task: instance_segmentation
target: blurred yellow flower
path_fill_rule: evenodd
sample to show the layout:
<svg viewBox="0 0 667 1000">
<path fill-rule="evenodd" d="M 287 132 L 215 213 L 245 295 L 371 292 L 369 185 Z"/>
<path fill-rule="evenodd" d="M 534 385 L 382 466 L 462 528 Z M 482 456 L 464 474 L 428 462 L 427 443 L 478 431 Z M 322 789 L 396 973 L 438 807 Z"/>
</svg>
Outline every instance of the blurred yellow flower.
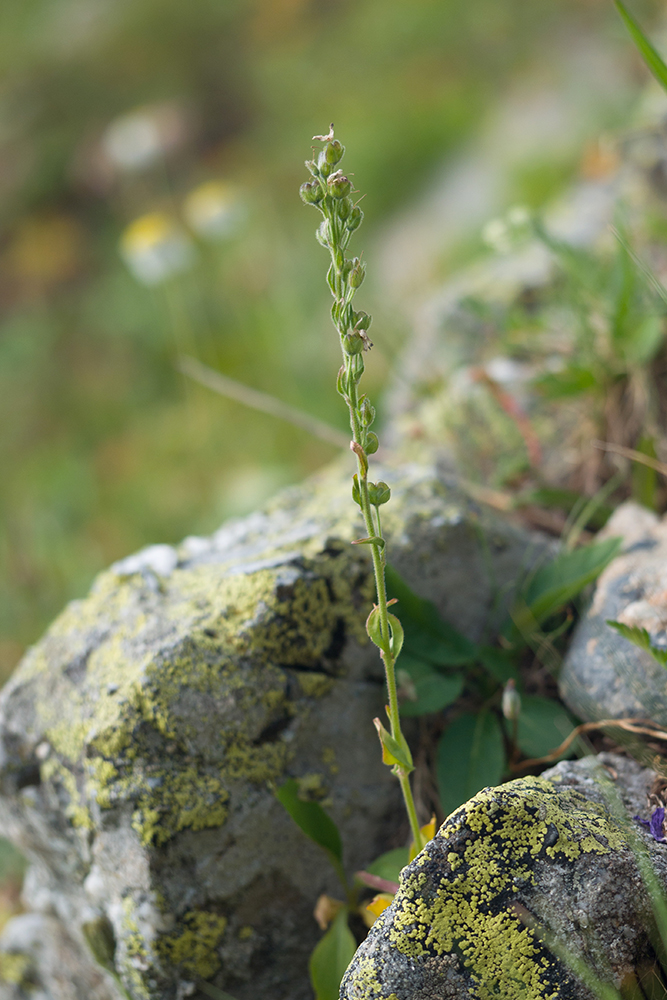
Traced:
<svg viewBox="0 0 667 1000">
<path fill-rule="evenodd" d="M 243 220 L 244 211 L 237 187 L 218 180 L 203 183 L 191 191 L 184 200 L 183 211 L 185 219 L 194 232 L 205 238 L 220 239 L 228 238 L 236 232 Z"/>
<path fill-rule="evenodd" d="M 188 236 L 175 220 L 164 213 L 156 212 L 141 216 L 128 226 L 121 237 L 120 250 L 122 256 L 134 276 L 143 283 L 150 285 L 159 283 L 174 274 L 187 268 L 193 259 L 193 246 Z"/>
<path fill-rule="evenodd" d="M 362 913 L 362 917 L 367 926 L 371 927 L 375 921 L 381 914 L 391 903 L 394 897 L 387 893 L 380 893 L 374 897 L 364 908 Z"/>
</svg>

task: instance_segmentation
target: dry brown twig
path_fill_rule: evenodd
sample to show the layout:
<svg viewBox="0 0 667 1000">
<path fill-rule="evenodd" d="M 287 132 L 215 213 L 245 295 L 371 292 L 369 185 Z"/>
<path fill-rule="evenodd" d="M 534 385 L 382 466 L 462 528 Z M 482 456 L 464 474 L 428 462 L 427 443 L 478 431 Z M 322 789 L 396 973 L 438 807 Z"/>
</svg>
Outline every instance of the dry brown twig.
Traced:
<svg viewBox="0 0 667 1000">
<path fill-rule="evenodd" d="M 609 719 L 584 723 L 576 727 L 558 747 L 546 756 L 524 760 L 513 766 L 514 773 L 557 760 L 572 744 L 580 734 L 598 729 L 610 728 L 618 728 L 636 735 L 646 735 L 656 739 L 667 741 L 667 732 L 660 729 L 650 720 L 635 718 Z"/>
</svg>

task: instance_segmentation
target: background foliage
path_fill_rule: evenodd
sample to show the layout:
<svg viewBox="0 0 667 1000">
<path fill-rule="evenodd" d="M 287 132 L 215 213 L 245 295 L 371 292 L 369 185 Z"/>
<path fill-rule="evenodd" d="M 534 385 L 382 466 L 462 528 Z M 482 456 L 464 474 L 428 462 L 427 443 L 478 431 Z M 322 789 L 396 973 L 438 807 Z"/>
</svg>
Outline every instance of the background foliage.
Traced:
<svg viewBox="0 0 667 1000">
<path fill-rule="evenodd" d="M 600 35 L 619 50 L 619 65 L 633 59 L 612 10 L 600 0 L 505 0 L 355 0 L 198 0 L 187 5 L 173 0 L 4 0 L 0 17 L 0 468 L 0 676 L 4 676 L 68 598 L 83 594 L 96 571 L 140 546 L 213 530 L 224 517 L 250 509 L 281 484 L 297 480 L 333 455 L 333 448 L 190 384 L 174 370 L 176 354 L 186 351 L 234 376 L 342 427 L 344 418 L 330 384 L 338 349 L 328 327 L 320 262 L 297 192 L 310 137 L 333 120 L 350 149 L 367 197 L 367 241 L 472 134 L 514 79 L 548 60 L 557 43 Z M 202 182 L 222 179 L 244 210 L 226 240 L 195 239 L 192 266 L 161 284 L 145 287 L 131 274 L 119 255 L 119 241 L 127 225 L 149 211 L 182 220 L 185 197 Z M 108 156 L 109 126 L 135 109 L 167 129 L 162 154 L 135 168 L 122 168 Z M 382 382 L 392 350 L 405 332 L 379 301 L 370 304 L 384 330 L 369 377 Z M 527 172 L 522 186 L 535 203 L 577 167 L 567 163 L 537 192 Z M 654 8 L 647 1 L 638 12 L 647 18 Z"/>
</svg>

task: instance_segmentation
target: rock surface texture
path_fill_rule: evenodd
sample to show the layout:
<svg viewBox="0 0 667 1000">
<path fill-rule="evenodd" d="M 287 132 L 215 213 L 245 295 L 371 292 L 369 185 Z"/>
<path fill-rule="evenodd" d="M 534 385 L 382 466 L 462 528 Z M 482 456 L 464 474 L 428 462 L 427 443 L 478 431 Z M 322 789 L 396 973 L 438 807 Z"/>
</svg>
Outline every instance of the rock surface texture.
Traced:
<svg viewBox="0 0 667 1000">
<path fill-rule="evenodd" d="M 590 966 L 630 991 L 660 974 L 649 940 L 650 905 L 622 824 L 612 817 L 605 803 L 610 781 L 630 813 L 646 814 L 646 796 L 655 775 L 627 758 L 605 755 L 559 764 L 539 778 L 523 778 L 481 792 L 447 818 L 435 837 L 401 875 L 401 886 L 391 906 L 382 914 L 355 955 L 341 986 L 341 1000 L 485 1000 L 492 997 L 514 1000 L 588 1000 L 593 996 L 525 925 L 526 912 Z M 667 849 L 642 833 L 661 883 L 667 887 Z"/>
<path fill-rule="evenodd" d="M 623 549 L 598 579 L 592 602 L 586 615 L 577 626 L 561 672 L 559 683 L 561 697 L 579 717 L 588 720 L 629 717 L 652 719 L 663 726 L 667 726 L 667 670 L 646 651 L 635 646 L 606 623 L 609 619 L 646 629 L 654 645 L 667 647 L 667 517 L 660 521 L 656 515 L 635 503 L 629 502 L 617 509 L 605 528 L 606 537 L 618 536 L 624 539 Z"/>
<path fill-rule="evenodd" d="M 380 663 L 363 630 L 374 592 L 367 550 L 348 544 L 362 533 L 350 496 L 350 478 L 338 468 L 282 496 L 263 512 L 226 526 L 209 539 L 189 538 L 179 547 L 155 546 L 114 566 L 97 579 L 87 599 L 72 603 L 24 660 L 2 693 L 0 704 L 0 827 L 32 860 L 24 894 L 30 913 L 11 922 L 0 941 L 2 1000 L 118 1000 L 121 985 L 134 1000 L 199 997 L 202 980 L 228 990 L 239 1000 L 307 1000 L 307 958 L 319 935 L 311 910 L 319 892 L 341 893 L 323 857 L 293 824 L 272 793 L 286 777 L 298 778 L 304 794 L 322 800 L 342 829 L 349 869 L 363 867 L 386 843 L 387 830 L 395 830 L 397 785 L 381 761 L 371 720 L 385 702 Z M 416 590 L 435 600 L 445 617 L 476 639 L 498 603 L 494 578 L 504 594 L 543 544 L 473 503 L 426 468 L 382 470 L 395 492 L 385 519 L 394 564 Z M 61 955 L 77 956 L 68 986 L 63 980 Z"/>
</svg>

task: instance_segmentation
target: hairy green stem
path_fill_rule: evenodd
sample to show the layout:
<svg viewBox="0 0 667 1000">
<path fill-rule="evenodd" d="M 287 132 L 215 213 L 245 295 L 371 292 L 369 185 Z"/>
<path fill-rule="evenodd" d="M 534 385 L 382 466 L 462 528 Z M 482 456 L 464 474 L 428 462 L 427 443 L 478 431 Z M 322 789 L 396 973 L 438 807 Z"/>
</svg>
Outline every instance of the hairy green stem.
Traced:
<svg viewBox="0 0 667 1000">
<path fill-rule="evenodd" d="M 364 370 L 363 353 L 372 346 L 366 334 L 372 320 L 366 313 L 353 311 L 351 304 L 357 289 L 364 280 L 365 266 L 358 257 L 346 261 L 345 254 L 351 235 L 361 223 L 364 214 L 351 200 L 352 186 L 350 180 L 336 166 L 344 155 L 344 147 L 334 138 L 332 126 L 328 135 L 314 137 L 325 144 L 318 156 L 305 164 L 314 179 L 301 186 L 302 201 L 318 208 L 325 219 L 317 231 L 318 241 L 330 251 L 331 265 L 327 278 L 333 296 L 332 317 L 339 335 L 343 356 L 343 365 L 339 373 L 338 388 L 349 408 L 353 450 L 357 456 L 358 470 L 352 495 L 362 511 L 367 535 L 361 542 L 370 544 L 376 588 L 379 635 L 376 623 L 368 634 L 379 648 L 384 663 L 389 704 L 388 711 L 391 737 L 401 749 L 393 748 L 406 763 L 405 767 L 392 753 L 388 755 L 400 784 L 414 841 L 419 851 L 424 845 L 410 784 L 410 753 L 401 729 L 395 667 L 396 647 L 389 615 L 385 576 L 386 556 L 379 509 L 390 497 L 389 487 L 384 483 L 368 483 L 368 455 L 378 450 L 377 438 L 370 430 L 376 412 L 365 396 L 359 397 L 358 385 Z M 384 750 L 388 732 L 380 726 L 380 736 Z"/>
</svg>

